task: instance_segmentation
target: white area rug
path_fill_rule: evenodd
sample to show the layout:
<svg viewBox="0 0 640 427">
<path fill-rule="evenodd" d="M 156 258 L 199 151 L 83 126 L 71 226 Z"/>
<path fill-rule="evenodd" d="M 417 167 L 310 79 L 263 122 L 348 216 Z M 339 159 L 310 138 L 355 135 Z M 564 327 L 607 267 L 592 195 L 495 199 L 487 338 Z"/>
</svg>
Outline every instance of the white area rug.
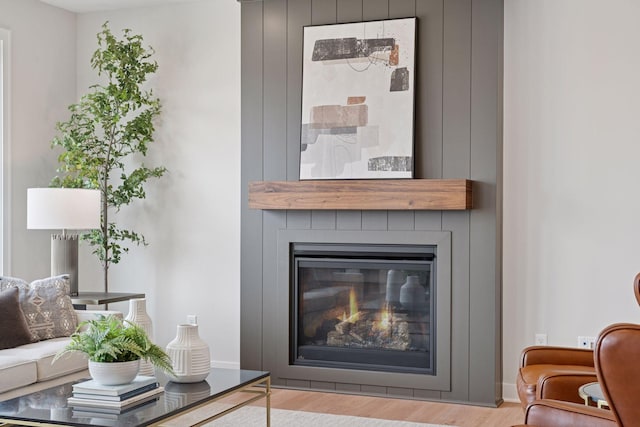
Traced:
<svg viewBox="0 0 640 427">
<path fill-rule="evenodd" d="M 445 427 L 440 425 L 399 421 L 393 421 L 361 417 L 346 416 L 296 411 L 273 409 L 271 411 L 271 426 L 274 427 Z M 220 419 L 205 425 L 208 427 L 264 427 L 266 424 L 266 413 L 264 407 L 257 407 L 247 406 Z"/>
</svg>

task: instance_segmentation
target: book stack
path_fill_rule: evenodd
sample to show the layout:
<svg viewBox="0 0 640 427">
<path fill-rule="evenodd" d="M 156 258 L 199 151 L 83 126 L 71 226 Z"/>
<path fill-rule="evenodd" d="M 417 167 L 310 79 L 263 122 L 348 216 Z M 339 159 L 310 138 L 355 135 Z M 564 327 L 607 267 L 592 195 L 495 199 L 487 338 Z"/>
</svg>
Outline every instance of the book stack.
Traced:
<svg viewBox="0 0 640 427">
<path fill-rule="evenodd" d="M 155 377 L 139 375 L 131 383 L 120 385 L 103 385 L 99 384 L 93 380 L 84 381 L 73 385 L 73 396 L 68 398 L 68 405 L 73 408 L 74 416 L 82 416 L 82 412 L 106 414 L 119 414 L 146 404 L 157 399 L 159 394 L 163 391 L 163 387 L 160 387 Z"/>
</svg>

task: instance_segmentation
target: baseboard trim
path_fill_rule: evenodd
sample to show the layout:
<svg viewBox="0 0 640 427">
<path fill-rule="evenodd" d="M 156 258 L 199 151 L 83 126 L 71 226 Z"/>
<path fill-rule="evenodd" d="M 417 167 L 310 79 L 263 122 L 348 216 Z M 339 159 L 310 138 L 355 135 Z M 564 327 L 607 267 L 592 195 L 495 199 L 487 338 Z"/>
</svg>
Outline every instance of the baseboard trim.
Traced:
<svg viewBox="0 0 640 427">
<path fill-rule="evenodd" d="M 516 385 L 508 383 L 502 383 L 502 389 L 503 395 L 502 397 L 504 402 L 515 403 L 520 403 L 519 397 L 518 397 Z M 215 368 L 234 369 L 240 369 L 240 362 L 224 361 L 211 360 L 211 367 Z M 292 387 L 283 387 L 286 388 L 294 388 Z"/>
<path fill-rule="evenodd" d="M 517 389 L 515 384 L 503 383 L 502 386 L 503 395 L 503 399 L 505 402 L 518 403 L 520 402 L 519 397 L 518 399 Z"/>
</svg>

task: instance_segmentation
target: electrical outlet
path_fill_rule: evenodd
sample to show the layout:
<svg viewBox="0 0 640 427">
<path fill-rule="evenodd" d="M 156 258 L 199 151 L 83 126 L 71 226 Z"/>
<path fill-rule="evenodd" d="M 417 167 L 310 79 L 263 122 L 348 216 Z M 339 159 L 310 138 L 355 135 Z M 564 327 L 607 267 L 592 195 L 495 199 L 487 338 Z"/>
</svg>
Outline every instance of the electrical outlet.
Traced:
<svg viewBox="0 0 640 427">
<path fill-rule="evenodd" d="M 547 345 L 547 334 L 542 333 L 539 333 L 535 334 L 535 345 Z"/>
<path fill-rule="evenodd" d="M 188 324 L 192 324 L 197 325 L 197 315 L 187 315 L 187 322 Z"/>
<path fill-rule="evenodd" d="M 595 347 L 596 337 L 590 336 L 578 336 L 578 346 L 579 348 L 590 349 L 594 349 Z"/>
</svg>

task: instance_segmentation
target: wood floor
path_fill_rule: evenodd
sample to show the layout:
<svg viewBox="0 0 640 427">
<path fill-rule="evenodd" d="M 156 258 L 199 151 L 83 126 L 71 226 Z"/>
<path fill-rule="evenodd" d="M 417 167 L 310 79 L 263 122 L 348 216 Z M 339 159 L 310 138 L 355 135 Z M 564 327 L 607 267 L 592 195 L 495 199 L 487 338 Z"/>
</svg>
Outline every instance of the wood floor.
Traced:
<svg viewBox="0 0 640 427">
<path fill-rule="evenodd" d="M 497 408 L 491 408 L 468 405 L 440 403 L 422 401 L 373 397 L 332 393 L 301 391 L 285 389 L 272 389 L 272 396 L 271 400 L 272 408 L 357 416 L 394 420 L 451 425 L 461 427 L 508 427 L 523 423 L 524 414 L 519 404 L 513 403 L 505 403 Z"/>
</svg>

